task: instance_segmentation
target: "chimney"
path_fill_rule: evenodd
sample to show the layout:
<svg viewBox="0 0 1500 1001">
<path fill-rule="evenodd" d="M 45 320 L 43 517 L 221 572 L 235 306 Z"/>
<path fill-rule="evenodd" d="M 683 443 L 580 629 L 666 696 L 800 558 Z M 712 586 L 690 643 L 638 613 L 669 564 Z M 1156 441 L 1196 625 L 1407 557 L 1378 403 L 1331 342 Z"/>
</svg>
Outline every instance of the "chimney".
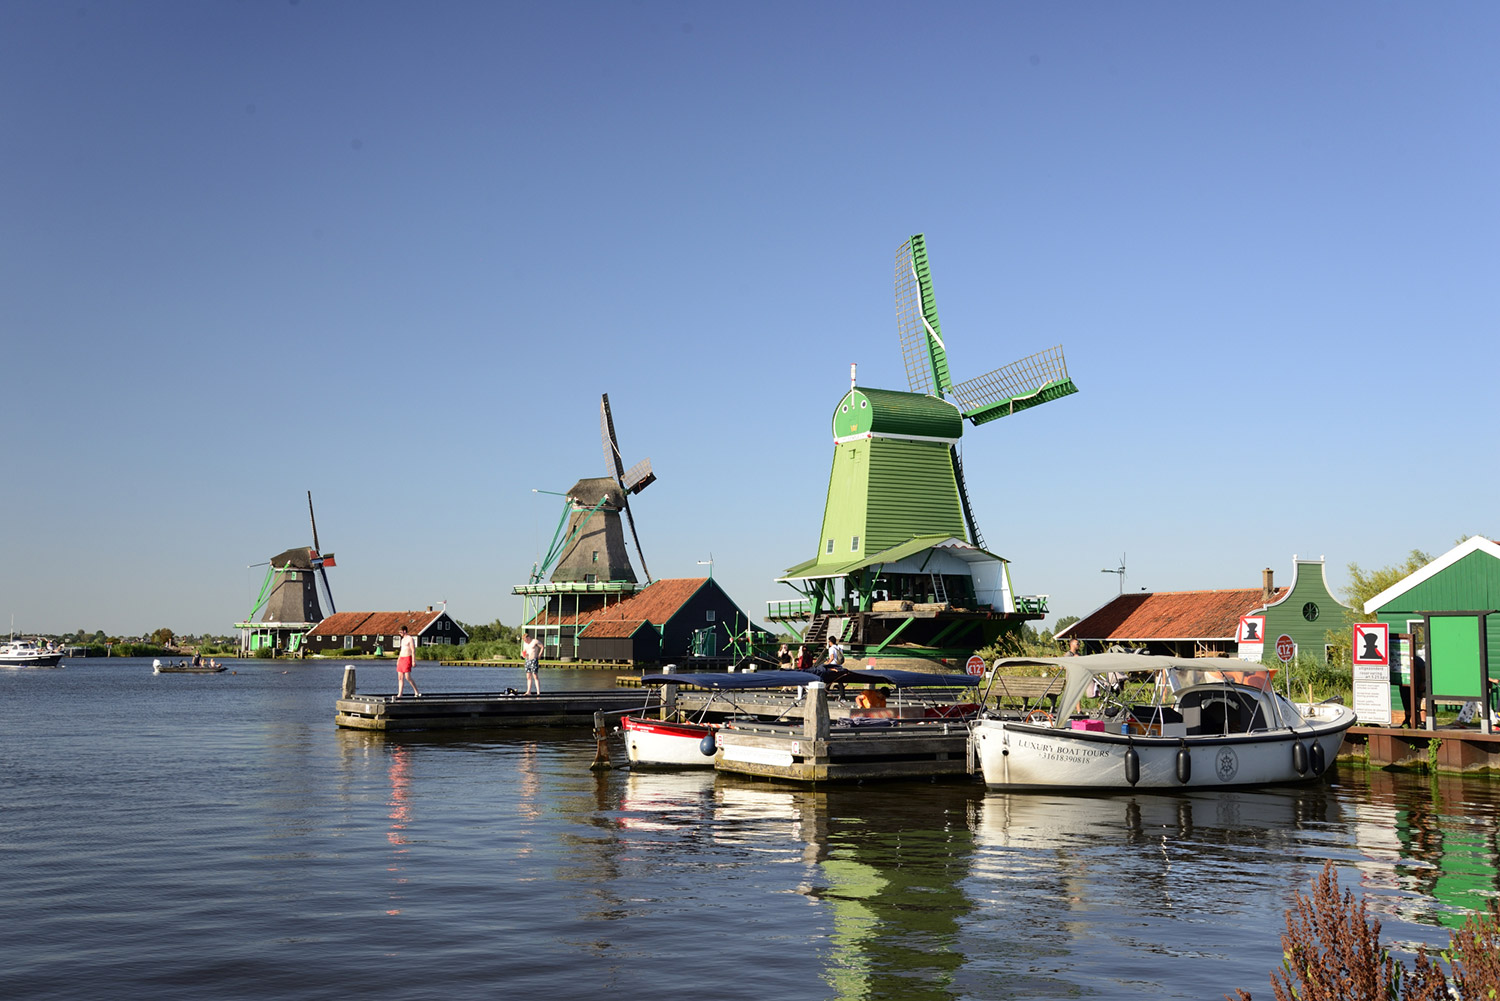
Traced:
<svg viewBox="0 0 1500 1001">
<path fill-rule="evenodd" d="M 1272 568 L 1264 568 L 1262 574 L 1262 604 L 1268 604 L 1272 600 L 1275 590 L 1273 580 L 1274 574 Z"/>
<path fill-rule="evenodd" d="M 427 605 L 427 610 L 429 613 L 433 611 L 433 606 L 429 605 L 428 607 Z M 1267 571 L 1267 574 L 1269 574 L 1269 571 Z"/>
</svg>

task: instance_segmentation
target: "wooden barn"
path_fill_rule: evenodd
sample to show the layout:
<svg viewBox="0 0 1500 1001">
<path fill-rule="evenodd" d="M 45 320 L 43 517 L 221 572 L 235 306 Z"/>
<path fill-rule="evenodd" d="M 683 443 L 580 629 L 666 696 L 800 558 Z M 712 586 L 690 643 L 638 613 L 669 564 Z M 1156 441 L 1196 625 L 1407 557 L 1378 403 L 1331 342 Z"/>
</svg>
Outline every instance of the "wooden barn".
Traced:
<svg viewBox="0 0 1500 1001">
<path fill-rule="evenodd" d="M 393 653 L 400 645 L 400 626 L 405 625 L 421 646 L 448 644 L 463 645 L 468 642 L 468 636 L 461 626 L 444 611 L 435 611 L 430 607 L 425 611 L 374 612 L 339 612 L 325 618 L 306 634 L 304 646 L 307 655 L 335 656 L 341 652 L 373 654 Z"/>
<path fill-rule="evenodd" d="M 542 636 L 550 655 L 566 659 L 649 663 L 727 657 L 733 636 L 743 637 L 748 629 L 762 640 L 770 634 L 755 624 L 712 578 L 659 579 L 614 603 L 590 609 L 575 610 L 553 605 L 540 609 L 525 625 L 526 630 Z M 546 642 L 549 637 L 560 637 L 562 642 Z"/>
</svg>

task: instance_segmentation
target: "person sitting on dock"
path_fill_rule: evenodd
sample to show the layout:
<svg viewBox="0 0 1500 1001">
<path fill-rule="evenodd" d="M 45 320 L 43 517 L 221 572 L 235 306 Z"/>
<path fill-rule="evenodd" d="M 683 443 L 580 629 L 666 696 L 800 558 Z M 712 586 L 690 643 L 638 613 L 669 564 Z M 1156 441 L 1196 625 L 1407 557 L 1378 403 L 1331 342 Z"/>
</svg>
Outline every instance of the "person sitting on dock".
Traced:
<svg viewBox="0 0 1500 1001">
<path fill-rule="evenodd" d="M 795 662 L 796 669 L 800 671 L 806 671 L 812 666 L 813 660 L 813 656 L 807 649 L 805 645 L 799 645 L 797 656 Z"/>
<path fill-rule="evenodd" d="M 872 685 L 858 693 L 855 699 L 856 708 L 875 709 L 882 709 L 886 707 L 886 698 L 884 692 L 876 688 Z"/>
<path fill-rule="evenodd" d="M 535 694 L 541 695 L 539 676 L 539 661 L 542 651 L 542 644 L 539 638 L 523 633 L 523 639 L 522 650 L 527 687 L 524 694 L 531 695 L 535 685 Z"/>
<path fill-rule="evenodd" d="M 777 654 L 777 659 L 778 667 L 783 670 L 789 670 L 792 666 L 792 657 L 788 645 L 784 643 L 780 645 Z"/>
</svg>

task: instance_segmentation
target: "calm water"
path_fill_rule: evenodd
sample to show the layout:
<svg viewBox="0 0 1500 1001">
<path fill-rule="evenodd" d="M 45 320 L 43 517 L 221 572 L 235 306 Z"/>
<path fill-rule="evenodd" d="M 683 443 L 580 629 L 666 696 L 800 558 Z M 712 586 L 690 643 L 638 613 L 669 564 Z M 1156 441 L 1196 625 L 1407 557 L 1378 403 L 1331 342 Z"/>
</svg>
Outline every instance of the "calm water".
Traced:
<svg viewBox="0 0 1500 1001">
<path fill-rule="evenodd" d="M 1268 972 L 1279 964 L 1283 910 L 1327 858 L 1339 863 L 1345 884 L 1368 894 L 1392 941 L 1447 943 L 1445 923 L 1497 891 L 1497 783 L 1339 770 L 1327 784 L 1296 790 L 1164 796 L 995 795 L 963 783 L 882 785 L 809 791 L 706 774 L 590 773 L 593 743 L 585 733 L 532 732 L 482 738 L 384 737 L 337 730 L 331 721 L 342 665 L 238 663 L 236 675 L 152 676 L 148 661 L 81 659 L 56 670 L 0 671 L 0 927 L 6 929 L 0 975 L 10 998 L 475 998 L 678 997 L 811 999 L 1216 998 L 1240 985 L 1269 998 Z M 500 690 L 525 684 L 516 670 L 418 667 L 423 690 Z M 360 666 L 360 690 L 393 690 L 390 666 Z M 548 686 L 599 687 L 612 676 L 579 671 Z"/>
</svg>

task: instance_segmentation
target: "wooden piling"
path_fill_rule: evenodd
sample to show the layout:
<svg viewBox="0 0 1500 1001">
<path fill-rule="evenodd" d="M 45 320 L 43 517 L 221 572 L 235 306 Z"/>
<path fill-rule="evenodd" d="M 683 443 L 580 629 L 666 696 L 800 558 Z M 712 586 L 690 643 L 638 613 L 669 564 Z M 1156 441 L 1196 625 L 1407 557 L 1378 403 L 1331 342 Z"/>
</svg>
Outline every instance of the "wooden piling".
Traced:
<svg viewBox="0 0 1500 1001">
<path fill-rule="evenodd" d="M 608 732 L 608 714 L 602 711 L 598 711 L 593 714 L 594 733 L 596 741 L 596 752 L 595 757 L 589 768 L 593 771 L 609 770 L 612 766 L 607 746 Z"/>
<path fill-rule="evenodd" d="M 810 682 L 806 687 L 804 708 L 803 734 L 805 739 L 810 741 L 827 740 L 830 725 L 827 687 L 823 682 Z"/>
<path fill-rule="evenodd" d="M 341 694 L 341 698 L 346 699 L 350 699 L 355 695 L 356 689 L 356 672 L 353 664 L 345 666 L 343 677 Z"/>
</svg>

